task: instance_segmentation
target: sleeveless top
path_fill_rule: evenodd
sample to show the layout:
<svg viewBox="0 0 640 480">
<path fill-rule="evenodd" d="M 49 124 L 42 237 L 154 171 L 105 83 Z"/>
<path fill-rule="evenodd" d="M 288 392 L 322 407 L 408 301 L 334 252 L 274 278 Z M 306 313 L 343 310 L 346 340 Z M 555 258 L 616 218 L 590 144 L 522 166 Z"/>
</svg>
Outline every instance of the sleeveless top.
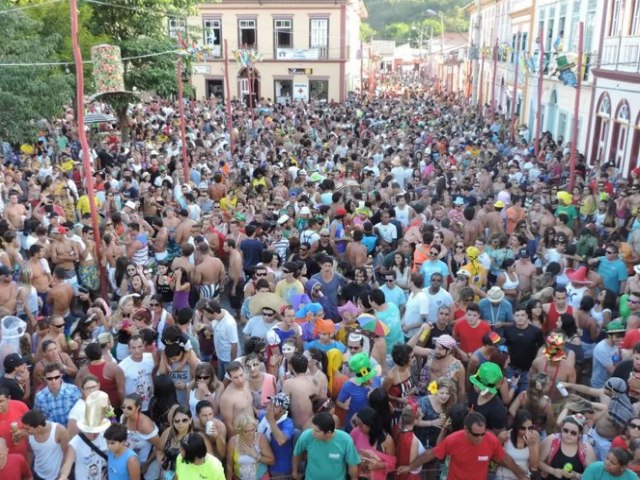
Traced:
<svg viewBox="0 0 640 480">
<path fill-rule="evenodd" d="M 104 375 L 104 370 L 107 362 L 100 364 L 91 364 L 87 365 L 87 368 L 90 373 L 98 378 L 100 386 L 100 390 L 108 394 L 111 405 L 115 408 L 120 407 L 120 400 L 117 385 L 115 378 L 108 379 Z"/>
<path fill-rule="evenodd" d="M 27 294 L 24 305 L 20 308 L 15 309 L 18 316 L 27 312 L 34 314 L 38 312 L 39 307 L 38 306 L 38 296 L 36 288 L 34 286 L 30 286 L 30 290 Z M 23 286 L 19 288 L 24 288 Z"/>
<path fill-rule="evenodd" d="M 556 310 L 556 303 L 552 302 L 548 311 L 546 321 L 542 329 L 544 334 L 547 335 L 553 330 L 554 330 L 559 318 L 561 314 Z M 573 315 L 573 308 L 569 305 L 567 305 L 566 313 Z"/>
<path fill-rule="evenodd" d="M 29 444 L 34 454 L 34 471 L 40 478 L 49 479 L 57 478 L 63 461 L 63 453 L 61 445 L 55 441 L 55 435 L 57 424 L 53 422 L 49 422 L 51 427 L 49 436 L 45 442 L 37 442 L 33 436 L 29 435 Z"/>
<path fill-rule="evenodd" d="M 128 449 L 117 458 L 112 451 L 108 451 L 108 464 L 109 480 L 130 480 L 130 478 L 127 467 L 128 459 L 136 455 L 131 449 Z"/>
<path fill-rule="evenodd" d="M 174 370 L 181 362 L 176 362 L 169 365 L 169 370 L 168 374 L 174 384 L 181 382 L 185 384 L 189 384 L 193 380 L 190 365 L 186 363 L 178 370 Z M 187 406 L 189 402 L 188 395 L 188 390 L 184 389 L 177 389 L 176 393 L 178 402 L 181 406 Z"/>
<path fill-rule="evenodd" d="M 514 290 L 518 289 L 519 283 L 519 279 L 517 273 L 514 273 L 515 277 L 515 280 L 512 280 L 507 272 L 504 272 L 505 276 L 505 281 L 502 287 L 504 291 L 505 290 Z"/>
<path fill-rule="evenodd" d="M 253 480 L 260 479 L 267 471 L 266 465 L 258 462 L 251 456 L 239 453 L 237 446 L 233 453 L 234 477 L 238 480 Z M 256 438 L 253 448 L 257 454 L 261 453 L 258 435 Z"/>
<path fill-rule="evenodd" d="M 517 465 L 528 475 L 529 470 L 529 462 L 530 452 L 528 447 L 520 449 L 513 445 L 510 436 L 508 440 L 505 444 L 504 447 L 505 452 L 510 455 Z M 500 466 L 496 473 L 496 478 L 507 480 L 516 480 L 518 477 L 509 470 L 504 467 Z"/>
<path fill-rule="evenodd" d="M 128 430 L 127 445 L 139 458 L 143 465 L 148 459 L 153 447 L 149 440 L 157 435 L 158 435 L 158 428 L 154 425 L 153 431 L 148 434 L 143 434 L 137 430 L 138 426 L 138 420 L 136 423 L 136 430 Z"/>
</svg>

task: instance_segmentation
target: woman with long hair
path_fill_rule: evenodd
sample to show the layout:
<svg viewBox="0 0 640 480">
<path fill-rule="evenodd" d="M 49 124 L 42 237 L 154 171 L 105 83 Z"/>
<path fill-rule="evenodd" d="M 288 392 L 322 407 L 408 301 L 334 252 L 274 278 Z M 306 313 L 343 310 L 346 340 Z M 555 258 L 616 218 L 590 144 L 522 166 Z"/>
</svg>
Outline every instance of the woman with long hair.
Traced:
<svg viewBox="0 0 640 480">
<path fill-rule="evenodd" d="M 201 362 L 196 366 L 194 379 L 189 386 L 189 405 L 193 417 L 196 417 L 196 405 L 202 400 L 208 400 L 213 405 L 214 415 L 218 415 L 219 411 L 219 401 L 225 386 L 217 377 L 214 372 L 211 364 L 207 362 Z"/>
<path fill-rule="evenodd" d="M 180 443 L 180 453 L 178 456 L 176 464 L 176 478 L 181 479 L 207 479 L 220 478 L 224 477 L 224 469 L 221 462 L 214 456 L 207 452 L 206 444 L 202 436 L 197 433 L 189 433 L 184 437 Z"/>
<path fill-rule="evenodd" d="M 418 415 L 414 429 L 416 435 L 426 448 L 433 448 L 435 444 L 441 429 L 444 426 L 453 406 L 458 403 L 457 386 L 453 381 L 444 377 L 440 377 L 437 381 L 430 383 L 429 388 L 430 394 L 420 398 L 418 404 L 419 408 Z"/>
<path fill-rule="evenodd" d="M 394 442 L 390 434 L 384 431 L 377 413 L 371 407 L 366 407 L 357 412 L 354 418 L 355 427 L 350 433 L 356 448 L 362 460 L 358 468 L 358 476 L 367 478 L 371 480 L 385 480 L 388 474 L 394 470 L 396 465 L 395 448 Z"/>
<path fill-rule="evenodd" d="M 318 382 L 321 396 L 326 397 L 328 388 L 328 377 L 327 373 L 328 363 L 327 356 L 325 352 L 317 348 L 310 348 L 303 353 L 308 359 L 308 374 L 310 375 Z"/>
<path fill-rule="evenodd" d="M 416 390 L 412 376 L 412 368 L 415 362 L 415 356 L 413 352 L 413 347 L 406 344 L 398 344 L 393 347 L 391 356 L 394 363 L 393 367 L 389 369 L 382 382 L 382 387 L 386 390 L 389 395 L 394 412 L 394 421 L 399 420 L 401 412 L 411 396 L 415 395 Z"/>
<path fill-rule="evenodd" d="M 533 424 L 531 413 L 524 409 L 518 409 L 515 415 L 513 423 L 511 428 L 508 432 L 508 437 L 504 445 L 505 452 L 509 454 L 517 465 L 524 471 L 527 478 L 531 472 L 536 472 L 538 469 L 540 445 L 540 437 Z M 496 478 L 507 480 L 516 480 L 518 477 L 510 470 L 504 467 L 500 466 L 496 473 Z"/>
<path fill-rule="evenodd" d="M 275 464 L 275 458 L 269 442 L 262 434 L 257 431 L 258 421 L 251 416 L 243 414 L 234 420 L 234 428 L 237 433 L 229 439 L 227 443 L 226 466 L 226 480 L 264 480 L 269 479 L 268 466 Z"/>
<path fill-rule="evenodd" d="M 591 359 L 593 356 L 593 351 L 601 333 L 602 329 L 596 320 L 591 314 L 591 312 L 595 306 L 595 299 L 589 295 L 584 295 L 580 301 L 579 308 L 574 310 L 574 314 L 577 326 L 582 332 L 581 338 L 583 354 L 585 359 Z"/>
<path fill-rule="evenodd" d="M 140 461 L 143 471 L 147 471 L 145 478 L 158 478 L 160 472 L 157 463 L 153 468 L 149 469 L 154 460 L 152 453 L 154 447 L 159 450 L 162 448 L 161 440 L 159 436 L 158 426 L 146 415 L 141 412 L 142 398 L 137 394 L 131 394 L 126 396 L 122 403 L 122 414 L 120 422 L 126 426 L 128 431 L 128 435 L 127 442 L 130 448 L 136 452 Z M 155 476 L 151 474 L 155 472 Z"/>
<path fill-rule="evenodd" d="M 164 476 L 160 478 L 175 478 L 171 475 L 175 475 L 177 458 L 180 451 L 180 443 L 187 435 L 194 432 L 202 436 L 206 446 L 207 453 L 212 454 L 212 448 L 210 442 L 202 433 L 195 430 L 190 409 L 184 406 L 178 406 L 169 418 L 171 426 L 162 433 L 160 440 L 161 448 L 156 448 L 156 458 L 160 466 Z"/>
<path fill-rule="evenodd" d="M 380 387 L 378 387 L 371 391 L 368 397 L 368 405 L 375 410 L 385 432 L 392 433 L 392 429 L 393 411 L 387 391 Z"/>
<path fill-rule="evenodd" d="M 624 430 L 622 433 L 614 438 L 611 443 L 611 448 L 619 447 L 629 451 L 630 444 L 635 440 L 640 440 L 640 416 L 636 415 L 628 421 Z"/>
<path fill-rule="evenodd" d="M 177 393 L 175 385 L 171 378 L 166 374 L 154 375 L 153 381 L 154 389 L 154 395 L 149 404 L 149 414 L 151 418 L 161 431 L 163 431 L 170 426 L 170 418 L 174 409 L 178 407 Z"/>
<path fill-rule="evenodd" d="M 276 386 L 276 380 L 274 376 L 264 371 L 264 364 L 256 353 L 252 353 L 244 357 L 244 363 L 245 369 L 248 373 L 247 377 L 249 386 L 253 399 L 253 407 L 257 410 L 263 410 L 269 401 L 269 397 L 273 396 L 277 393 Z"/>
<path fill-rule="evenodd" d="M 529 379 L 528 388 L 517 396 L 509 408 L 509 412 L 514 419 L 517 412 L 521 409 L 525 409 L 530 413 L 535 430 L 544 438 L 546 430 L 550 430 L 554 428 L 555 424 L 555 418 L 550 398 L 546 395 L 550 387 L 550 379 L 546 373 L 538 373 Z"/>
<path fill-rule="evenodd" d="M 18 277 L 18 288 L 16 296 L 16 315 L 27 322 L 29 332 L 35 331 L 39 307 L 38 297 L 38 293 L 32 282 L 32 271 L 28 263 L 24 263 L 20 269 Z"/>
<path fill-rule="evenodd" d="M 542 303 L 537 299 L 532 299 L 527 302 L 526 309 L 527 315 L 531 323 L 539 328 L 546 324 L 546 315 L 542 306 Z"/>
<path fill-rule="evenodd" d="M 395 253 L 393 259 L 393 263 L 391 269 L 395 273 L 396 283 L 400 288 L 406 291 L 409 289 L 409 281 L 411 273 L 411 269 L 406 260 L 404 256 L 400 253 Z"/>
<path fill-rule="evenodd" d="M 449 270 L 451 279 L 455 279 L 459 269 L 464 265 L 468 263 L 468 260 L 466 254 L 464 242 L 461 239 L 455 242 L 453 250 L 449 252 L 449 254 L 447 257 L 447 263 Z"/>
</svg>

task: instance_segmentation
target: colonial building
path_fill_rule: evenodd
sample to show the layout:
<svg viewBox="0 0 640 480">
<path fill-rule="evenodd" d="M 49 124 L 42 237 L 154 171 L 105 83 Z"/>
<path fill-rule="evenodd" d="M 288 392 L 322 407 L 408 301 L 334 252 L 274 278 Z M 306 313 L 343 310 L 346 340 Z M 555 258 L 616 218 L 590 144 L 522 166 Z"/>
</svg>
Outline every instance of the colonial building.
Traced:
<svg viewBox="0 0 640 480">
<path fill-rule="evenodd" d="M 596 47 L 600 53 L 593 69 L 594 85 L 589 122 L 590 141 L 588 147 L 588 159 L 592 165 L 600 165 L 604 163 L 613 163 L 625 177 L 630 171 L 638 167 L 640 150 L 640 0 L 601 0 L 603 11 L 602 16 L 597 18 L 603 33 Z"/>
<path fill-rule="evenodd" d="M 231 96 L 246 100 L 264 98 L 276 101 L 320 99 L 343 101 L 349 92 L 360 88 L 362 67 L 359 34 L 361 18 L 366 18 L 366 10 L 361 0 L 311 0 L 306 2 L 263 0 L 223 0 L 218 3 L 204 3 L 199 5 L 199 17 L 189 19 L 189 38 L 198 37 L 198 44 L 208 46 L 207 54 L 194 64 L 192 82 L 198 98 L 214 96 L 224 98 L 227 93 L 225 82 L 228 77 Z M 229 72 L 225 77 L 225 39 L 229 58 Z"/>
</svg>

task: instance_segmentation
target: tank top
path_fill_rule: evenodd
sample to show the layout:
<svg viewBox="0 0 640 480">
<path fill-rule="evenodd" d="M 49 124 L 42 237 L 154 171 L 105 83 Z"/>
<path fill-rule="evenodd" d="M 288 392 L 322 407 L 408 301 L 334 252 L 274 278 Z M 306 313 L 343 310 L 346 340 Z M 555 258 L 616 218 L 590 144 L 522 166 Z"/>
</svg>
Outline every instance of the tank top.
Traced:
<svg viewBox="0 0 640 480">
<path fill-rule="evenodd" d="M 118 394 L 118 390 L 115 378 L 108 379 L 104 375 L 104 370 L 107 362 L 100 364 L 91 364 L 87 365 L 88 370 L 90 373 L 98 378 L 100 385 L 100 390 L 108 394 L 111 405 L 115 408 L 120 407 L 120 399 Z"/>
<path fill-rule="evenodd" d="M 170 365 L 170 371 L 168 372 L 169 376 L 174 383 L 175 384 L 181 382 L 185 384 L 189 384 L 192 380 L 191 369 L 188 363 L 185 363 L 181 369 L 175 371 L 175 369 L 179 364 L 181 362 L 175 362 Z M 180 389 L 176 391 L 178 403 L 182 406 L 187 406 L 189 401 L 188 396 L 188 390 L 184 389 Z"/>
<path fill-rule="evenodd" d="M 546 321 L 542 329 L 544 334 L 547 335 L 556 327 L 558 320 L 561 314 L 557 311 L 555 302 L 552 302 L 548 311 Z M 568 304 L 566 313 L 573 315 L 573 308 Z"/>
<path fill-rule="evenodd" d="M 117 458 L 112 451 L 108 451 L 108 464 L 109 480 L 129 480 L 130 478 L 127 467 L 128 459 L 136 455 L 132 450 L 128 449 Z"/>
<path fill-rule="evenodd" d="M 50 434 L 46 441 L 41 443 L 35 440 L 35 437 L 29 435 L 29 444 L 34 454 L 34 471 L 40 478 L 49 479 L 57 478 L 63 461 L 63 453 L 61 445 L 55 442 L 55 432 L 58 424 L 51 422 L 47 422 L 51 425 Z"/>
<path fill-rule="evenodd" d="M 504 446 L 505 452 L 509 454 L 520 468 L 528 475 L 529 470 L 529 462 L 530 452 L 528 447 L 520 449 L 513 445 L 510 437 Z M 518 478 L 509 470 L 504 467 L 499 467 L 496 473 L 496 477 L 505 480 L 514 480 Z"/>
<path fill-rule="evenodd" d="M 28 312 L 33 314 L 38 312 L 39 307 L 38 306 L 38 296 L 36 288 L 34 286 L 30 286 L 30 289 L 27 294 L 24 305 L 16 310 L 17 315 L 26 314 L 24 313 Z"/>
<path fill-rule="evenodd" d="M 552 467 L 555 468 L 563 469 L 567 463 L 571 464 L 573 468 L 573 472 L 579 473 L 583 473 L 585 467 L 580 459 L 579 452 L 576 452 L 576 454 L 570 457 L 564 454 L 561 447 L 560 447 L 550 462 L 546 462 Z M 552 475 L 548 475 L 546 480 L 562 480 Z"/>
<path fill-rule="evenodd" d="M 402 209 L 397 206 L 394 208 L 395 214 L 395 218 L 401 223 L 404 228 L 407 228 L 409 224 L 409 209 L 410 208 L 406 207 Z"/>
<path fill-rule="evenodd" d="M 504 291 L 505 290 L 516 290 L 519 286 L 519 279 L 517 273 L 514 273 L 515 279 L 516 280 L 512 280 L 507 272 L 503 272 L 505 273 L 505 281 L 502 287 Z"/>
</svg>

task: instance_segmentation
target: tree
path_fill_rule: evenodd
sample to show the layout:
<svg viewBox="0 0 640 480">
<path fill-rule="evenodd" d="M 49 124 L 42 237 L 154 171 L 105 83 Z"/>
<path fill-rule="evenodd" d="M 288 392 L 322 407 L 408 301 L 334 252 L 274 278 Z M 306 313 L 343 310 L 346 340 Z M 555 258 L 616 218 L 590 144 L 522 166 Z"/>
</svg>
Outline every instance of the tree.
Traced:
<svg viewBox="0 0 640 480">
<path fill-rule="evenodd" d="M 369 24 L 365 22 L 361 22 L 360 27 L 360 40 L 364 42 L 370 42 L 372 39 L 377 33 Z"/>
<path fill-rule="evenodd" d="M 27 67 L 0 67 L 0 138 L 12 142 L 32 141 L 37 132 L 37 121 L 43 119 L 52 119 L 63 114 L 63 106 L 71 100 L 73 94 L 71 75 L 67 74 L 59 66 L 31 66 Z M 23 12 L 17 11 L 0 15 L 0 31 L 2 31 L 2 42 L 0 42 L 0 63 L 38 63 L 51 62 L 55 57 L 54 46 L 60 41 L 59 34 L 42 35 L 43 24 L 31 18 Z M 0 10 L 10 9 L 14 6 L 6 1 L 0 1 Z"/>
</svg>

